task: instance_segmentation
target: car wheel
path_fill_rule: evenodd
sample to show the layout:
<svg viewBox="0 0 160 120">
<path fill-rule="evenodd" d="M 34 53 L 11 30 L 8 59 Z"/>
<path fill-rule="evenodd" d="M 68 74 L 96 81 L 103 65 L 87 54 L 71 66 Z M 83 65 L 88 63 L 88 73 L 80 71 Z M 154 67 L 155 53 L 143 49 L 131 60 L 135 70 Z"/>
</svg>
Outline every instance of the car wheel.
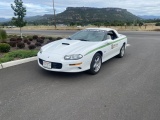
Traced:
<svg viewBox="0 0 160 120">
<path fill-rule="evenodd" d="M 98 53 L 97 53 L 93 56 L 92 61 L 90 67 L 89 73 L 93 75 L 97 74 L 100 70 L 101 69 L 102 61 L 102 56 Z"/>
<path fill-rule="evenodd" d="M 121 47 L 120 52 L 117 56 L 120 58 L 122 58 L 124 56 L 125 52 L 125 44 Z"/>
</svg>

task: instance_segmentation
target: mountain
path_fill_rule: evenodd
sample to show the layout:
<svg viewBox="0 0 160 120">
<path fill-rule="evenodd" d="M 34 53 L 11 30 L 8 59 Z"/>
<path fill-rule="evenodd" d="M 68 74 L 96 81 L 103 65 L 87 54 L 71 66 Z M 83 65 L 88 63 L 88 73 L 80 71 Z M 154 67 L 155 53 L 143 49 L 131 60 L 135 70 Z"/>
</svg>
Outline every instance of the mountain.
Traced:
<svg viewBox="0 0 160 120">
<path fill-rule="evenodd" d="M 155 16 L 149 15 L 151 16 L 147 15 L 142 15 L 144 16 L 139 16 L 140 18 L 145 19 L 160 19 L 160 16 Z"/>
<path fill-rule="evenodd" d="M 0 18 L 0 22 L 7 22 L 11 20 L 12 19 Z"/>
<path fill-rule="evenodd" d="M 107 22 L 119 21 L 126 22 L 130 21 L 130 22 L 135 20 L 140 19 L 140 18 L 127 11 L 126 9 L 116 8 L 100 8 L 82 7 L 68 7 L 65 11 L 56 15 L 56 22 L 60 24 L 67 24 L 72 22 L 77 23 L 89 23 L 98 22 L 102 22 L 109 21 Z M 53 14 L 45 14 L 47 15 L 31 17 L 29 19 L 29 16 L 26 20 L 30 22 L 32 21 L 33 22 L 44 24 L 53 24 L 54 18 Z"/>
<path fill-rule="evenodd" d="M 116 8 L 98 8 L 82 7 L 68 7 L 65 11 L 57 15 L 57 21 L 60 22 L 76 22 L 74 21 L 79 22 L 90 22 L 103 21 L 107 21 L 111 22 L 116 21 L 133 21 L 137 19 L 141 19 L 140 18 L 127 11 L 126 9 Z"/>
<path fill-rule="evenodd" d="M 24 18 L 27 22 L 30 22 L 35 21 L 41 19 L 39 18 L 43 19 L 43 17 L 39 15 L 35 16 L 28 16 Z M 0 18 L 0 22 L 8 22 L 13 18 L 7 18 L 9 19 L 4 18 Z"/>
<path fill-rule="evenodd" d="M 43 19 L 43 16 L 39 15 L 35 16 L 28 16 L 24 18 L 27 22 L 38 21 L 36 20 Z"/>
</svg>

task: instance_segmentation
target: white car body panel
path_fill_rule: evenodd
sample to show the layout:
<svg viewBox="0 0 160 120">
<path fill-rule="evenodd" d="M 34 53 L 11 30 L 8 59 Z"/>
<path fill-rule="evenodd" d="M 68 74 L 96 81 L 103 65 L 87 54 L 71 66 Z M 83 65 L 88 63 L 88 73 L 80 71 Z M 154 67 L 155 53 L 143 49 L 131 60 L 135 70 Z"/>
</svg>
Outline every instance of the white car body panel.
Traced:
<svg viewBox="0 0 160 120">
<path fill-rule="evenodd" d="M 127 43 L 127 37 L 124 35 L 120 34 L 119 35 L 117 31 L 109 28 L 88 28 L 90 29 L 103 30 L 107 31 L 111 31 L 111 30 L 115 32 L 118 38 L 113 40 L 112 39 L 108 40 L 101 41 L 95 42 L 88 41 L 72 40 L 64 39 L 53 42 L 46 45 L 41 48 L 42 49 L 42 53 L 38 52 L 38 62 L 39 66 L 46 70 L 52 71 L 67 72 L 78 72 L 85 71 L 89 69 L 90 69 L 90 65 L 93 57 L 95 54 L 95 53 L 100 52 L 103 54 L 102 57 L 102 62 L 104 62 L 113 57 L 119 54 L 121 47 L 125 44 L 126 47 Z M 47 68 L 43 66 L 39 59 L 50 62 L 59 63 L 63 64 L 61 69 L 53 68 Z M 80 54 L 84 56 L 81 59 L 77 60 L 65 60 L 64 57 L 66 55 L 71 55 L 74 54 Z M 70 66 L 70 64 L 76 64 L 78 63 L 82 63 L 81 65 L 75 66 Z M 70 45 L 65 45 L 61 43 L 66 43 Z"/>
</svg>

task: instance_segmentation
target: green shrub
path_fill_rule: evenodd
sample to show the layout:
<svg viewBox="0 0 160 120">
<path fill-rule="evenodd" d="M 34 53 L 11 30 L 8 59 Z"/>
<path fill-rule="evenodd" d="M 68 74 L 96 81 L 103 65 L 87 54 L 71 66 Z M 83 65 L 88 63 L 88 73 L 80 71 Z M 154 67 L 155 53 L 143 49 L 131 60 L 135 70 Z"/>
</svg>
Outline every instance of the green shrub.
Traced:
<svg viewBox="0 0 160 120">
<path fill-rule="evenodd" d="M 22 38 L 18 37 L 20 38 L 17 38 L 17 43 L 22 42 Z"/>
<path fill-rule="evenodd" d="M 28 39 L 24 39 L 23 42 L 26 43 L 28 42 Z"/>
<path fill-rule="evenodd" d="M 33 39 L 31 38 L 29 38 L 29 41 L 33 41 Z"/>
<path fill-rule="evenodd" d="M 12 47 L 16 47 L 16 41 L 10 41 L 8 44 Z"/>
<path fill-rule="evenodd" d="M 44 40 L 40 38 L 38 38 L 37 41 L 38 42 L 42 44 L 44 43 Z"/>
<path fill-rule="evenodd" d="M 6 43 L 0 43 L 0 52 L 6 53 L 10 51 L 10 45 Z"/>
<path fill-rule="evenodd" d="M 9 42 L 3 41 L 0 43 L 7 43 Z"/>
<path fill-rule="evenodd" d="M 160 22 L 159 22 L 154 25 L 156 26 L 160 26 Z"/>
<path fill-rule="evenodd" d="M 51 41 L 53 41 L 57 40 L 57 38 L 49 37 L 48 39 Z M 58 39 L 59 39 L 59 38 L 58 37 Z"/>
<path fill-rule="evenodd" d="M 36 42 L 35 45 L 35 46 L 39 47 L 37 46 L 41 46 L 41 43 L 40 42 Z"/>
<path fill-rule="evenodd" d="M 29 41 L 26 43 L 29 45 L 32 43 Z"/>
<path fill-rule="evenodd" d="M 0 30 L 0 38 L 1 42 L 5 42 L 7 38 L 7 34 L 5 30 L 1 29 Z"/>
<path fill-rule="evenodd" d="M 10 41 L 12 41 L 16 42 L 18 40 L 15 38 L 10 38 Z"/>
<path fill-rule="evenodd" d="M 36 48 L 36 46 L 32 44 L 27 47 L 31 50 L 32 50 Z"/>
<path fill-rule="evenodd" d="M 8 38 L 12 38 L 14 36 L 12 35 L 8 35 Z"/>
<path fill-rule="evenodd" d="M 43 36 L 39 37 L 44 40 L 45 40 L 45 37 Z"/>
<path fill-rule="evenodd" d="M 53 40 L 53 37 L 51 37 L 47 38 L 51 41 Z"/>
<path fill-rule="evenodd" d="M 35 35 L 34 34 L 33 39 L 38 39 L 38 37 L 39 36 Z"/>
<path fill-rule="evenodd" d="M 21 42 L 19 43 L 17 43 L 17 47 L 21 49 L 24 48 L 25 48 L 25 44 Z"/>
<path fill-rule="evenodd" d="M 58 40 L 62 39 L 62 37 L 57 37 L 56 40 Z"/>
</svg>

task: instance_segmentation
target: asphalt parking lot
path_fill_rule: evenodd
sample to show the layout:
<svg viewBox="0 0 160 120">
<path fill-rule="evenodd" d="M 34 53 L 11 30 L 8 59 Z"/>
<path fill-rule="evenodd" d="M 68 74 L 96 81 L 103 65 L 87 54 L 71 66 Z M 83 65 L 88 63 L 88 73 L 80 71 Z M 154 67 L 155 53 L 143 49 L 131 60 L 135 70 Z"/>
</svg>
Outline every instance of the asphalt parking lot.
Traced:
<svg viewBox="0 0 160 120">
<path fill-rule="evenodd" d="M 125 57 L 121 59 L 117 58 L 114 58 L 104 63 L 99 74 L 93 76 L 86 73 L 63 73 L 49 72 L 42 69 L 38 66 L 36 61 L 0 70 L 0 120 L 159 120 L 160 116 L 160 52 L 160 32 L 120 32 L 128 36 L 128 41 L 130 45 L 126 51 Z"/>
</svg>

